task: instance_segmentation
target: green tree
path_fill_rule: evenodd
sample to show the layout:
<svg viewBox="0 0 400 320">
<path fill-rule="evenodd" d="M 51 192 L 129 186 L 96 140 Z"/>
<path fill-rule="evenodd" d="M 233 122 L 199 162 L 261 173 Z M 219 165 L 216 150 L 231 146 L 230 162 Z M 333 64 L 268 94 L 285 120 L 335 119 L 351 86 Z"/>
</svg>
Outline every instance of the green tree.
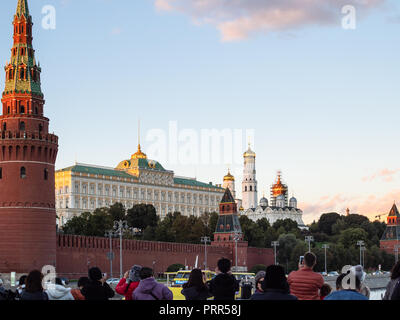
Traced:
<svg viewBox="0 0 400 320">
<path fill-rule="evenodd" d="M 292 260 L 292 256 L 293 248 L 295 248 L 298 243 L 298 242 L 295 235 L 293 234 L 280 234 L 278 241 L 279 241 L 278 256 L 277 254 L 279 264 L 283 265 L 287 271 L 288 272 L 291 266 L 289 266 L 289 265 Z"/>
<path fill-rule="evenodd" d="M 328 235 L 332 235 L 332 229 L 333 225 L 337 223 L 337 221 L 341 219 L 341 217 L 338 213 L 332 212 L 330 213 L 328 213 L 322 214 L 318 222 L 318 227 L 319 231 L 324 233 Z"/>
<path fill-rule="evenodd" d="M 339 241 L 345 248 L 348 248 L 357 246 L 357 241 L 362 240 L 365 242 L 369 241 L 368 240 L 368 234 L 364 229 L 360 228 L 350 228 L 341 232 L 340 236 Z"/>
<path fill-rule="evenodd" d="M 115 221 L 125 220 L 126 215 L 126 211 L 124 205 L 121 203 L 117 203 L 119 202 L 115 203 L 108 209 L 112 220 Z"/>
<path fill-rule="evenodd" d="M 156 227 L 159 219 L 156 213 L 156 210 L 153 205 L 140 204 L 134 206 L 127 211 L 126 219 L 129 225 L 132 227 L 144 230 L 149 226 L 152 227 Z"/>
</svg>

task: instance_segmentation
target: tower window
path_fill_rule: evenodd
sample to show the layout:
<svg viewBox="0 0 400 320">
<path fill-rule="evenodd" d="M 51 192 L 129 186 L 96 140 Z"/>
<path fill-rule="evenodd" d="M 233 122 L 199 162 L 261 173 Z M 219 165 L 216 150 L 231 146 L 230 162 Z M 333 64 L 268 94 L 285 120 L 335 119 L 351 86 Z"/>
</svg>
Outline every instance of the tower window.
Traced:
<svg viewBox="0 0 400 320">
<path fill-rule="evenodd" d="M 24 69 L 21 69 L 20 74 L 20 79 L 23 80 L 24 78 L 25 72 L 24 74 Z"/>
<path fill-rule="evenodd" d="M 245 186 L 245 192 L 247 192 L 247 186 Z"/>
<path fill-rule="evenodd" d="M 39 124 L 39 132 L 40 134 L 43 130 L 43 125 L 41 124 Z"/>
<path fill-rule="evenodd" d="M 20 175 L 21 179 L 25 179 L 26 177 L 26 169 L 25 167 L 21 167 L 20 171 Z"/>
<path fill-rule="evenodd" d="M 20 113 L 23 114 L 25 113 L 25 110 L 24 106 L 20 106 Z"/>
<path fill-rule="evenodd" d="M 21 122 L 20 125 L 20 131 L 25 131 L 25 122 Z"/>
<path fill-rule="evenodd" d="M 3 131 L 6 131 L 7 130 L 7 126 L 5 122 L 3 124 Z"/>
<path fill-rule="evenodd" d="M 250 186 L 250 191 L 254 191 L 252 189 L 252 186 Z"/>
<path fill-rule="evenodd" d="M 48 180 L 48 169 L 46 169 L 48 168 L 44 169 L 44 180 Z"/>
<path fill-rule="evenodd" d="M 10 114 L 10 108 L 9 106 L 7 112 L 8 110 L 8 114 Z"/>
</svg>

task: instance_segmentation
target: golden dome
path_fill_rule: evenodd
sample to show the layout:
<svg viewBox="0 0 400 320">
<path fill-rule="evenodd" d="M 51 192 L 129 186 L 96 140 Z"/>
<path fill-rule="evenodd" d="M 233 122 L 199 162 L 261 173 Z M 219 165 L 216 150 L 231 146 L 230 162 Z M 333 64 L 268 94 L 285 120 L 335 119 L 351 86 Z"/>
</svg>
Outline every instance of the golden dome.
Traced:
<svg viewBox="0 0 400 320">
<path fill-rule="evenodd" d="M 276 197 L 280 195 L 286 195 L 287 191 L 287 187 L 283 184 L 282 185 L 281 179 L 281 175 L 282 174 L 278 173 L 278 177 L 277 181 L 272 187 L 272 193 L 274 197 Z"/>
<path fill-rule="evenodd" d="M 250 143 L 249 144 L 248 150 L 244 153 L 244 157 L 254 157 L 254 158 L 256 157 L 256 153 L 255 152 L 251 150 Z"/>
<path fill-rule="evenodd" d="M 224 181 L 235 181 L 235 179 L 233 175 L 231 175 L 230 170 L 228 170 L 228 174 L 225 176 L 224 177 Z"/>
<path fill-rule="evenodd" d="M 134 159 L 147 159 L 147 155 L 145 154 L 141 151 L 141 147 L 139 143 L 138 147 L 138 151 L 134 154 L 133 154 L 131 158 Z"/>
</svg>

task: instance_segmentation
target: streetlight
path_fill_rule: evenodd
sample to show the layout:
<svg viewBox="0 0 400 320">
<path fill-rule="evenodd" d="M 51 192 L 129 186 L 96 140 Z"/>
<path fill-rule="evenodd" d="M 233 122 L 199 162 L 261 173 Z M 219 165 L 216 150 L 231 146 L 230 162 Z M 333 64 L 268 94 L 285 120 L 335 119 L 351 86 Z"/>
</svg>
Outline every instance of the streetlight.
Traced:
<svg viewBox="0 0 400 320">
<path fill-rule="evenodd" d="M 128 229 L 128 225 L 127 221 L 123 220 L 119 220 L 121 221 L 114 221 L 114 228 L 115 232 L 119 234 L 120 240 L 120 278 L 124 277 L 123 276 L 123 267 L 122 262 L 123 264 L 122 253 L 122 242 L 123 232 Z"/>
<path fill-rule="evenodd" d="M 362 265 L 364 268 L 365 264 L 365 255 L 366 247 L 364 246 L 361 248 L 362 252 Z"/>
<path fill-rule="evenodd" d="M 365 244 L 363 240 L 359 240 L 358 242 L 357 240 L 357 245 L 360 246 L 360 264 L 362 267 L 362 248 L 364 245 Z"/>
<path fill-rule="evenodd" d="M 327 249 L 329 249 L 329 245 L 328 244 L 324 244 L 322 247 L 325 251 L 325 272 L 327 275 Z"/>
<path fill-rule="evenodd" d="M 235 242 L 235 271 L 238 271 L 238 259 L 237 255 L 238 245 L 237 245 L 241 238 L 241 234 L 237 232 L 235 232 L 233 238 L 233 239 Z"/>
<path fill-rule="evenodd" d="M 274 264 L 277 265 L 277 248 L 279 245 L 279 241 L 273 241 L 271 244 L 272 247 L 273 245 L 274 249 Z"/>
<path fill-rule="evenodd" d="M 204 261 L 205 266 L 205 270 L 207 270 L 207 242 L 208 244 L 211 240 L 210 237 L 204 236 L 205 237 L 201 237 L 201 242 L 204 243 L 205 247 L 205 263 Z"/>
<path fill-rule="evenodd" d="M 308 242 L 309 250 L 310 253 L 311 251 L 311 242 L 314 242 L 314 240 L 313 236 L 306 236 L 305 238 L 305 242 Z"/>
<path fill-rule="evenodd" d="M 110 231 L 106 231 L 105 236 L 105 237 L 109 237 L 109 246 L 110 250 L 108 254 L 108 258 L 110 261 L 110 278 L 112 278 L 113 269 L 112 262 L 113 258 L 114 260 L 114 255 L 112 249 L 112 237 L 116 236 L 113 230 L 108 230 Z"/>
</svg>

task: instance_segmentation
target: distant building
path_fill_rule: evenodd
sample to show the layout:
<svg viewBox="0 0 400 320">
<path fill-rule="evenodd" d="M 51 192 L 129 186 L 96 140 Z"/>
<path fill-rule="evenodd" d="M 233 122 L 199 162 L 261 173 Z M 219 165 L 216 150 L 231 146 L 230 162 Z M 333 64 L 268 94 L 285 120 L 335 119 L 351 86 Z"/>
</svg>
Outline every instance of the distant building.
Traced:
<svg viewBox="0 0 400 320">
<path fill-rule="evenodd" d="M 392 254 L 396 254 L 396 246 L 400 246 L 400 215 L 396 205 L 394 203 L 391 209 L 387 218 L 387 226 L 385 231 L 380 242 L 380 248 L 385 251 Z"/>
<path fill-rule="evenodd" d="M 120 162 L 116 168 L 111 168 L 77 163 L 73 166 L 56 171 L 55 177 L 56 205 L 59 226 L 63 225 L 71 218 L 85 212 L 91 212 L 98 208 L 107 207 L 117 202 L 122 203 L 127 209 L 137 204 L 150 204 L 154 206 L 158 215 L 163 218 L 169 213 L 177 211 L 187 216 L 192 215 L 199 216 L 206 212 L 217 212 L 220 201 L 224 193 L 224 189 L 211 183 L 204 183 L 192 178 L 180 177 L 175 176 L 174 172 L 166 170 L 159 162 L 149 159 L 142 151 L 139 143 L 138 150 L 130 159 Z"/>
<path fill-rule="evenodd" d="M 288 187 L 282 183 L 281 174 L 279 171 L 276 183 L 271 186 L 271 201 L 270 205 L 268 201 L 264 196 L 260 201 L 259 205 L 255 208 L 250 208 L 241 212 L 242 215 L 246 215 L 250 219 L 255 222 L 261 219 L 266 218 L 272 226 L 276 221 L 288 219 L 295 221 L 300 229 L 309 229 L 305 225 L 302 219 L 303 211 L 297 208 L 297 199 L 293 197 L 288 201 Z"/>
</svg>

